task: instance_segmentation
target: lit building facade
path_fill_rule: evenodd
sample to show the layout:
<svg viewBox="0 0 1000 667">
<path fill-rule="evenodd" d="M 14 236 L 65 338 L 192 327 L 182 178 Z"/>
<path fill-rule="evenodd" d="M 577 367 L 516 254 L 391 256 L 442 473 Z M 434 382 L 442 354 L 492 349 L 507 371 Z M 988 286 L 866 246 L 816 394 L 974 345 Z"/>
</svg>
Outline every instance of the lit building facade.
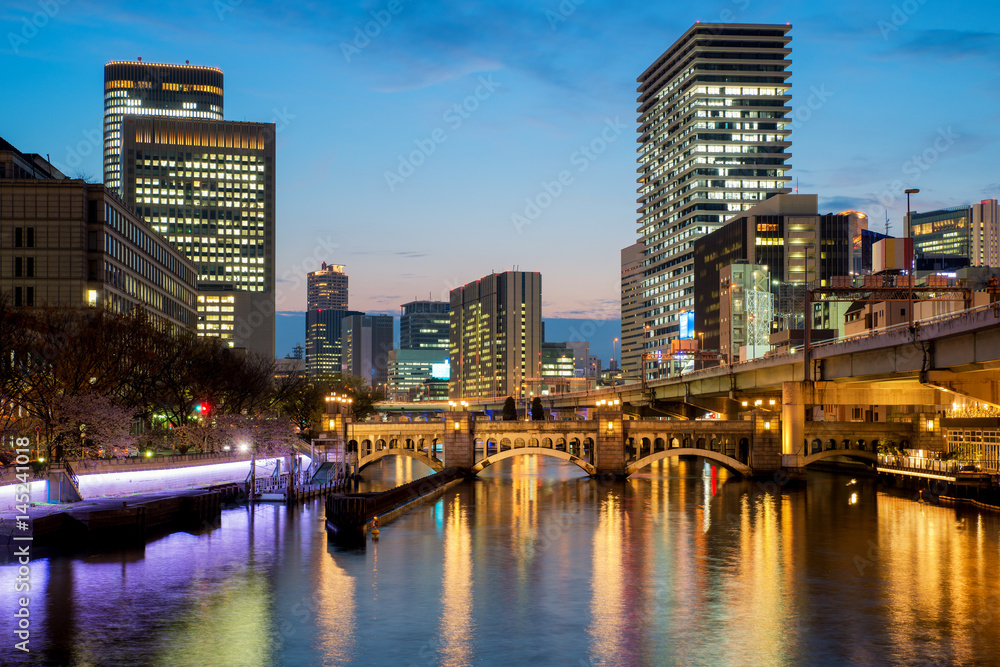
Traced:
<svg viewBox="0 0 1000 667">
<path fill-rule="evenodd" d="M 196 266 L 152 229 L 116 196 L 101 185 L 88 184 L 80 180 L 50 178 L 50 171 L 39 165 L 46 174 L 43 178 L 0 178 L 0 283 L 14 306 L 57 307 L 100 306 L 109 312 L 124 313 L 137 306 L 144 308 L 156 326 L 173 334 L 194 333 L 197 322 Z M 11 164 L 10 149 L 0 148 L 0 164 Z M 25 171 L 4 171 L 22 177 Z M 30 159 L 21 154 L 18 161 Z"/>
<path fill-rule="evenodd" d="M 393 317 L 386 315 L 371 315 L 353 314 L 342 319 L 341 326 L 341 365 L 342 375 L 362 378 L 371 387 L 386 392 L 388 388 L 388 377 L 389 355 L 393 347 Z"/>
<path fill-rule="evenodd" d="M 275 149 L 273 124 L 200 120 L 127 115 L 122 126 L 124 198 L 148 223 L 198 266 L 199 335 L 222 338 L 229 346 L 242 348 L 274 359 L 274 325 Z"/>
<path fill-rule="evenodd" d="M 576 377 L 575 369 L 575 357 L 574 350 L 567 343 L 543 342 L 541 350 L 541 377 L 567 378 Z"/>
<path fill-rule="evenodd" d="M 774 297 L 771 287 L 771 279 L 767 267 L 746 262 L 741 262 L 723 268 L 720 272 L 720 343 L 719 352 L 722 358 L 729 363 L 762 357 L 770 348 L 770 337 L 774 315 L 773 311 Z"/>
<path fill-rule="evenodd" d="M 400 330 L 400 349 L 408 350 L 423 349 L 434 349 L 442 351 L 442 356 L 446 357 L 449 344 L 449 303 L 436 301 L 414 301 L 401 305 Z"/>
<path fill-rule="evenodd" d="M 313 377 L 324 375 L 340 375 L 342 371 L 342 356 L 341 335 L 343 319 L 353 315 L 363 315 L 363 312 L 334 309 L 312 309 L 306 311 L 306 338 L 305 357 L 307 374 Z"/>
<path fill-rule="evenodd" d="M 320 270 L 307 274 L 307 310 L 324 309 L 347 310 L 349 306 L 349 281 L 348 276 L 344 271 L 345 266 L 323 263 Z"/>
<path fill-rule="evenodd" d="M 450 378 L 449 347 L 449 302 L 429 301 L 412 301 L 401 306 L 399 349 L 391 352 L 389 364 L 389 397 L 399 401 L 448 399 L 447 383 Z"/>
<path fill-rule="evenodd" d="M 198 66 L 119 61 L 105 64 L 104 75 L 105 98 L 103 141 L 104 146 L 103 167 L 105 185 L 118 194 L 123 194 L 121 154 L 123 143 L 122 128 L 125 115 L 152 116 L 223 120 L 223 73 L 219 68 Z"/>
<path fill-rule="evenodd" d="M 450 291 L 450 361 L 452 378 L 449 387 L 449 398 L 521 396 L 529 379 L 540 377 L 542 329 L 541 308 L 541 275 L 537 272 L 510 271 L 490 275 Z"/>
<path fill-rule="evenodd" d="M 395 401 L 444 400 L 448 398 L 447 384 L 450 377 L 450 367 L 446 352 L 443 356 L 440 350 L 430 349 L 396 349 L 389 352 L 389 399 Z"/>
<path fill-rule="evenodd" d="M 913 240 L 915 256 L 919 259 L 952 258 L 962 258 L 967 261 L 967 266 L 1000 266 L 1000 210 L 996 199 L 988 199 L 978 203 L 919 213 L 911 211 L 907 216 L 907 228 Z"/>
<path fill-rule="evenodd" d="M 770 273 L 770 290 L 773 295 L 773 331 L 804 328 L 805 290 L 812 285 L 825 287 L 833 276 L 849 276 L 855 264 L 855 255 L 861 251 L 855 248 L 854 237 L 868 221 L 854 212 L 818 215 L 817 196 L 784 194 L 771 198 L 730 221 L 711 234 L 697 240 L 694 244 L 695 301 L 692 333 L 702 334 L 703 350 L 719 350 L 721 345 L 723 285 L 719 276 L 725 267 L 743 262 L 758 266 Z M 836 328 L 843 319 L 843 303 L 814 304 L 813 328 Z"/>
<path fill-rule="evenodd" d="M 638 233 L 642 248 L 642 278 L 639 286 L 644 352 L 669 351 L 671 341 L 680 338 L 684 318 L 695 306 L 694 242 L 722 225 L 725 221 L 776 194 L 788 192 L 790 88 L 790 25 L 696 23 L 692 27 L 638 77 Z M 629 349 L 630 365 L 637 355 Z"/>
</svg>

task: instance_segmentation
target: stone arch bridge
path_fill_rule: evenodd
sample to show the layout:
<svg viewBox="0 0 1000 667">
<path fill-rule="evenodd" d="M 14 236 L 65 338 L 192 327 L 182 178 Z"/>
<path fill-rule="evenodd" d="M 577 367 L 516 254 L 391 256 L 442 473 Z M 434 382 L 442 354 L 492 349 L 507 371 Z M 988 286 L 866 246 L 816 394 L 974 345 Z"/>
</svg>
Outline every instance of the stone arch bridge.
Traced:
<svg viewBox="0 0 1000 667">
<path fill-rule="evenodd" d="M 455 465 L 477 473 L 506 458 L 532 454 L 553 457 L 576 465 L 587 474 L 627 476 L 665 458 L 688 455 L 699 456 L 743 475 L 769 475 L 783 468 L 797 469 L 830 458 L 875 462 L 878 443 L 886 441 L 905 442 L 912 430 L 911 424 L 880 424 L 845 422 L 809 422 L 801 450 L 791 458 L 781 452 L 781 428 L 777 416 L 755 414 L 744 420 L 695 420 L 625 419 L 622 412 L 597 412 L 592 419 L 553 421 L 484 421 L 467 412 L 445 412 L 442 417 L 419 421 L 365 422 L 342 424 L 343 438 L 357 455 L 359 470 L 388 456 L 405 456 L 421 462 L 436 471 Z"/>
</svg>

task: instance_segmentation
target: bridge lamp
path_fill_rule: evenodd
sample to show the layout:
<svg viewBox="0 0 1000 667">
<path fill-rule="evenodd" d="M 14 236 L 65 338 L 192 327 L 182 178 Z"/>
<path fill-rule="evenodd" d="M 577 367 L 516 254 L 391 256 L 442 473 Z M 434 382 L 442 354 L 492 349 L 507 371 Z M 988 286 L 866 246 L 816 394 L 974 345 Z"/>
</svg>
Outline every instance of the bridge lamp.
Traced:
<svg viewBox="0 0 1000 667">
<path fill-rule="evenodd" d="M 460 423 L 459 421 L 455 421 L 453 427 L 456 431 L 460 430 Z"/>
<path fill-rule="evenodd" d="M 746 401 L 742 401 L 742 407 L 746 407 L 748 406 L 748 402 Z"/>
<path fill-rule="evenodd" d="M 613 431 L 614 427 L 614 423 L 612 421 L 608 421 L 610 422 L 607 422 L 607 429 L 609 432 Z"/>
<path fill-rule="evenodd" d="M 774 406 L 776 402 L 775 399 L 770 399 L 769 401 L 769 405 L 772 406 Z"/>
<path fill-rule="evenodd" d="M 928 419 L 926 423 L 927 431 L 931 433 L 934 429 L 934 422 L 932 419 Z"/>
<path fill-rule="evenodd" d="M 770 421 L 766 421 L 765 420 L 764 425 L 765 430 L 770 430 L 771 428 L 771 423 Z"/>
<path fill-rule="evenodd" d="M 759 399 L 755 401 L 755 406 L 759 406 L 763 404 L 763 400 L 761 399 Z"/>
</svg>

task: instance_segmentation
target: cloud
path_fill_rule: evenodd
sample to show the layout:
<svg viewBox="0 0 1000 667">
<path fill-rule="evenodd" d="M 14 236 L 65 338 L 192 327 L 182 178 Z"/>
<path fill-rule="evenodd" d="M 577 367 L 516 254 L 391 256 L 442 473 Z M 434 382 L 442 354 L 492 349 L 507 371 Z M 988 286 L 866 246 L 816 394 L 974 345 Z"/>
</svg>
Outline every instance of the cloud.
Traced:
<svg viewBox="0 0 1000 667">
<path fill-rule="evenodd" d="M 909 33 L 910 39 L 893 50 L 897 53 L 907 57 L 925 57 L 949 60 L 963 60 L 983 58 L 989 60 L 1000 60 L 1000 34 L 996 33 L 959 30 L 932 29 Z"/>
</svg>

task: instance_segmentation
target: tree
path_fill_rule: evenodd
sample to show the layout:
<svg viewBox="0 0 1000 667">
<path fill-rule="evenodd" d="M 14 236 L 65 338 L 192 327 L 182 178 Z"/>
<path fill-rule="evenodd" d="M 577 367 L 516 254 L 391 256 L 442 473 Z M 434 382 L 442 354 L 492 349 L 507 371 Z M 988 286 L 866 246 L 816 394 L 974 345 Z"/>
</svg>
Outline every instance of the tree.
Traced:
<svg viewBox="0 0 1000 667">
<path fill-rule="evenodd" d="M 513 397 L 508 396 L 504 403 L 502 421 L 517 421 L 517 411 L 515 402 Z"/>
<path fill-rule="evenodd" d="M 531 408 L 531 419 L 534 421 L 545 421 L 545 414 L 540 397 L 536 396 L 532 399 Z"/>
<path fill-rule="evenodd" d="M 130 447 L 137 438 L 129 431 L 136 411 L 121 406 L 109 397 L 97 394 L 74 395 L 70 394 L 58 397 L 53 402 L 53 429 L 54 442 L 63 447 L 63 454 L 81 458 L 98 457 L 101 453 L 120 458 L 126 458 Z"/>
</svg>

